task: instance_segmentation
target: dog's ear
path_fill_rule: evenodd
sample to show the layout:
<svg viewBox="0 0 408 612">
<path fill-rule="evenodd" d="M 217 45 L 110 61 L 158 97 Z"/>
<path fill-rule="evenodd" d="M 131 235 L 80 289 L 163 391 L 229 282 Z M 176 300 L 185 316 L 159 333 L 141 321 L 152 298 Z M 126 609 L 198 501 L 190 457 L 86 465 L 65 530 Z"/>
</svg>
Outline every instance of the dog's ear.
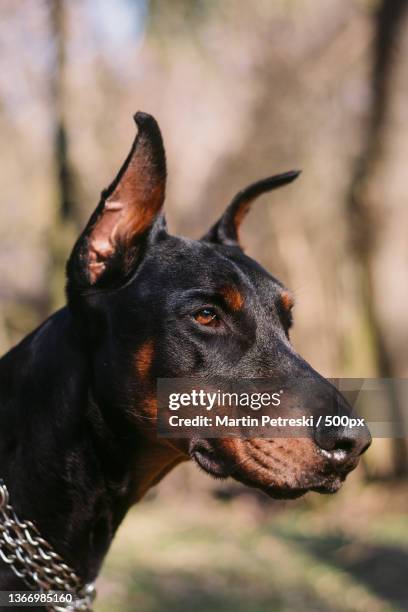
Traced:
<svg viewBox="0 0 408 612">
<path fill-rule="evenodd" d="M 110 186 L 102 192 L 100 202 L 75 246 L 69 259 L 67 267 L 68 289 L 99 287 L 122 282 L 133 269 L 148 241 L 152 236 L 165 231 L 165 224 L 161 212 L 165 196 L 166 170 L 165 154 L 160 130 L 154 118 L 147 114 L 138 112 L 134 118 L 139 130 L 130 151 L 118 174 Z"/>
<path fill-rule="evenodd" d="M 242 220 L 248 212 L 253 201 L 262 194 L 287 184 L 299 177 L 300 171 L 290 171 L 285 173 L 266 178 L 250 185 L 238 193 L 234 198 L 221 217 L 202 238 L 203 241 L 232 246 L 239 246 L 239 230 Z"/>
</svg>

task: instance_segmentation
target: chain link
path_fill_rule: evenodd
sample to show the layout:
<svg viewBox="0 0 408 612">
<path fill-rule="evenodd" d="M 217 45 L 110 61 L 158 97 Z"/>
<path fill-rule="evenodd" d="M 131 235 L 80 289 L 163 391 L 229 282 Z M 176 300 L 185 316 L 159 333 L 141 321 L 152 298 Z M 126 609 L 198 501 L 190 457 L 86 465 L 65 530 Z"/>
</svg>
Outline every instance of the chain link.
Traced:
<svg viewBox="0 0 408 612">
<path fill-rule="evenodd" d="M 43 539 L 35 525 L 30 521 L 23 521 L 18 518 L 12 506 L 9 502 L 9 494 L 4 481 L 0 479 L 0 558 L 11 568 L 15 575 L 22 579 L 28 588 L 45 593 L 52 591 L 63 591 L 72 593 L 74 597 L 73 603 L 65 606 L 55 606 L 46 608 L 51 612 L 92 612 L 92 605 L 96 592 L 92 583 L 83 586 L 81 581 L 73 569 L 69 567 L 47 541 Z"/>
</svg>

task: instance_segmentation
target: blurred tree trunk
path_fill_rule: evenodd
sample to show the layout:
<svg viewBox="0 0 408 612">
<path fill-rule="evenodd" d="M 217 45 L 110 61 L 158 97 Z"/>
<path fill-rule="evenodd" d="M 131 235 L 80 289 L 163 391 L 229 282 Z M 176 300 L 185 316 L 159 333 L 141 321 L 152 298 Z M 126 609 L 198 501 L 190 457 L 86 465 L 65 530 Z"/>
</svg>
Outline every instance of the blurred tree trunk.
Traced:
<svg viewBox="0 0 408 612">
<path fill-rule="evenodd" d="M 49 0 L 50 30 L 53 43 L 54 55 L 54 64 L 50 79 L 51 103 L 51 120 L 53 124 L 53 150 L 56 185 L 56 207 L 54 219 L 54 226 L 51 232 L 50 247 L 50 278 L 49 305 L 50 309 L 60 306 L 64 300 L 65 263 L 68 250 L 74 239 L 77 227 L 76 210 L 74 205 L 75 195 L 75 182 L 72 169 L 69 161 L 68 132 L 66 122 L 65 104 L 66 92 L 65 75 L 67 39 L 67 3 L 63 0 Z"/>
<path fill-rule="evenodd" d="M 382 0 L 375 16 L 375 35 L 373 49 L 373 66 L 371 84 L 371 105 L 364 142 L 356 163 L 349 190 L 347 201 L 348 224 L 351 246 L 359 276 L 358 283 L 361 293 L 362 314 L 370 333 L 371 344 L 378 376 L 391 379 L 395 376 L 392 356 L 386 342 L 386 334 L 382 328 L 376 308 L 375 298 L 374 257 L 380 226 L 376 207 L 375 178 L 381 170 L 385 155 L 385 145 L 393 81 L 394 55 L 398 42 L 402 23 L 408 9 L 408 0 Z M 394 438 L 392 442 L 393 468 L 393 476 L 401 476 L 408 473 L 408 461 L 407 440 Z M 394 386 L 390 385 L 388 389 L 388 395 L 391 419 L 396 422 L 403 423 L 403 410 Z"/>
</svg>

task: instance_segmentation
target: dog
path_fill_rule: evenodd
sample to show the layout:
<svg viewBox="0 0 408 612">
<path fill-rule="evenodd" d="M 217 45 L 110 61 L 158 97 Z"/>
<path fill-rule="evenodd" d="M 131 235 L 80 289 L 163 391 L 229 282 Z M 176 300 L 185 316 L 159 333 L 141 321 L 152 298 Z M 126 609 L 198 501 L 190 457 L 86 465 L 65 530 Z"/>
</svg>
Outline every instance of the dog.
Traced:
<svg viewBox="0 0 408 612">
<path fill-rule="evenodd" d="M 135 116 L 138 132 L 130 151 L 112 184 L 101 195 L 101 200 L 71 252 L 67 265 L 67 304 L 0 359 L 0 476 L 7 488 L 7 502 L 21 521 L 30 521 L 57 554 L 87 584 L 95 579 L 118 527 L 130 507 L 179 463 L 192 459 L 209 474 L 221 478 L 231 476 L 276 498 L 294 498 L 309 491 L 336 492 L 371 442 L 367 428 L 316 428 L 310 437 L 285 439 L 167 439 L 157 437 L 156 379 L 220 375 L 230 379 L 266 377 L 275 375 L 302 376 L 335 396 L 339 415 L 353 413 L 345 398 L 296 353 L 289 340 L 293 299 L 287 288 L 242 251 L 239 241 L 240 224 L 257 196 L 292 182 L 300 173 L 292 171 L 256 182 L 237 194 L 216 224 L 198 241 L 168 234 L 163 213 L 166 179 L 165 153 L 160 128 L 153 117 L 139 111 Z M 5 560 L 0 560 L 0 590 L 22 590 L 25 585 Z"/>
</svg>

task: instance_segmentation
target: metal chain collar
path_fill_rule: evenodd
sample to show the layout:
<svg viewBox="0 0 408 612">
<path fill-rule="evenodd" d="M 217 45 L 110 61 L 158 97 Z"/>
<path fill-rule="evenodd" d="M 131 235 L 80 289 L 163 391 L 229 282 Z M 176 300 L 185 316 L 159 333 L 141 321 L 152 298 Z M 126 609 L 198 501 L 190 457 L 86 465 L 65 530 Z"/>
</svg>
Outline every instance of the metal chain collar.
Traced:
<svg viewBox="0 0 408 612">
<path fill-rule="evenodd" d="M 0 479 L 0 557 L 25 584 L 32 590 L 38 590 L 43 593 L 54 591 L 70 592 L 74 597 L 73 602 L 64 606 L 55 605 L 46 609 L 55 612 L 74 612 L 79 611 L 92 612 L 92 605 L 96 592 L 93 584 L 89 583 L 84 586 L 74 570 L 68 566 L 47 541 L 43 539 L 35 525 L 30 521 L 23 521 L 18 518 L 13 508 L 9 503 L 9 494 L 4 481 Z"/>
</svg>

